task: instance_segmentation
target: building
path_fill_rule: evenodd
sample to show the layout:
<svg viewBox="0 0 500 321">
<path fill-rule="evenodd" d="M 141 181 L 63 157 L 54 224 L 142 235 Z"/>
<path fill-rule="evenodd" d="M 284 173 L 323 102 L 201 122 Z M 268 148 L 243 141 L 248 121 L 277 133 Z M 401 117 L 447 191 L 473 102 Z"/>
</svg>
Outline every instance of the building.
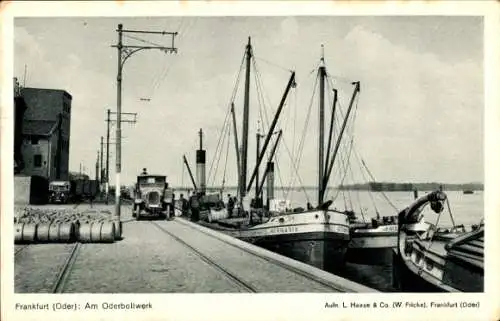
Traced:
<svg viewBox="0 0 500 321">
<path fill-rule="evenodd" d="M 21 152 L 24 163 L 24 167 L 20 173 L 29 176 L 39 176 L 44 177 L 50 181 L 55 180 L 67 180 L 69 177 L 69 153 L 71 108 L 72 96 L 64 90 L 29 88 L 20 88 L 21 95 L 27 107 L 25 111 L 23 120 Z"/>
<path fill-rule="evenodd" d="M 23 170 L 24 166 L 24 161 L 22 157 L 21 149 L 23 141 L 23 124 L 24 114 L 27 108 L 26 103 L 21 95 L 20 87 L 17 78 L 14 78 L 14 142 L 14 174 L 19 174 Z"/>
</svg>

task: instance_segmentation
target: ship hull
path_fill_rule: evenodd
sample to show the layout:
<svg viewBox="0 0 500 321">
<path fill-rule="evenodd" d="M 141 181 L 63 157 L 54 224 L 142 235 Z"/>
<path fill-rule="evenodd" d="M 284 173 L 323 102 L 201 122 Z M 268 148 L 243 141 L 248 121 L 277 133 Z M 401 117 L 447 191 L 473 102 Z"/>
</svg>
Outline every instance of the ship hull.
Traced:
<svg viewBox="0 0 500 321">
<path fill-rule="evenodd" d="M 388 225 L 376 228 L 368 229 L 359 229 L 351 230 L 351 239 L 349 243 L 346 255 L 346 259 L 348 262 L 368 265 L 390 265 L 392 261 L 392 251 L 397 245 L 397 225 Z"/>
<path fill-rule="evenodd" d="M 408 262 L 402 258 L 397 254 L 397 250 L 393 250 L 393 285 L 398 291 L 403 292 L 422 292 L 426 293 L 445 292 L 452 292 L 451 289 L 446 289 L 442 287 L 438 286 L 436 282 L 427 281 L 425 278 L 418 274 L 418 269 L 412 267 L 410 262 Z"/>
<path fill-rule="evenodd" d="M 250 239 L 246 239 L 256 245 L 279 254 L 310 265 L 323 270 L 332 272 L 342 270 L 345 264 L 345 254 L 348 241 L 343 235 L 337 234 L 333 235 L 322 232 L 310 232 L 306 233 L 299 233 L 292 235 L 281 235 L 266 237 L 256 241 Z"/>
<path fill-rule="evenodd" d="M 240 231 L 238 238 L 274 252 L 327 271 L 333 272 L 342 270 L 345 265 L 345 256 L 350 237 L 346 216 L 340 213 L 336 213 L 319 211 L 311 211 L 311 212 L 283 215 L 273 218 L 273 221 L 245 230 Z"/>
<path fill-rule="evenodd" d="M 483 292 L 484 286 L 482 257 L 477 257 L 473 260 L 465 260 L 459 256 L 455 256 L 445 249 L 446 245 L 450 241 L 443 241 L 435 240 L 432 242 L 428 241 L 414 240 L 407 242 L 405 240 L 406 233 L 402 232 L 399 247 L 399 253 L 395 252 L 393 261 L 395 286 L 402 292 Z"/>
</svg>

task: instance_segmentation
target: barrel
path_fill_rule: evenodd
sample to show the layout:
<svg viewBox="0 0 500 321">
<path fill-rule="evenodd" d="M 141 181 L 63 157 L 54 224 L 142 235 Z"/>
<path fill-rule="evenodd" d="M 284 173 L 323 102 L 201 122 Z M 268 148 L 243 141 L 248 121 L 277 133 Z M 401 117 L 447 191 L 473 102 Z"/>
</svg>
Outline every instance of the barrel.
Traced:
<svg viewBox="0 0 500 321">
<path fill-rule="evenodd" d="M 71 222 L 63 222 L 56 221 L 46 224 L 39 224 L 37 231 L 37 240 L 40 242 L 71 242 L 75 241 L 76 236 L 76 232 L 75 223 Z"/>
<path fill-rule="evenodd" d="M 210 222 L 217 221 L 223 219 L 228 218 L 228 213 L 226 209 L 218 210 L 213 210 L 211 209 L 208 214 L 208 218 L 207 216 L 208 222 Z"/>
<path fill-rule="evenodd" d="M 14 225 L 14 239 L 15 243 L 32 243 L 36 241 L 37 231 L 37 224 L 19 223 Z"/>
<path fill-rule="evenodd" d="M 85 243 L 110 243 L 114 242 L 115 238 L 115 226 L 113 222 L 108 222 L 93 222 L 80 225 L 79 230 L 78 236 L 80 242 Z"/>
<path fill-rule="evenodd" d="M 115 239 L 116 240 L 121 240 L 122 238 L 122 234 L 123 228 L 122 221 L 111 220 L 110 222 L 112 223 L 114 227 Z"/>
</svg>

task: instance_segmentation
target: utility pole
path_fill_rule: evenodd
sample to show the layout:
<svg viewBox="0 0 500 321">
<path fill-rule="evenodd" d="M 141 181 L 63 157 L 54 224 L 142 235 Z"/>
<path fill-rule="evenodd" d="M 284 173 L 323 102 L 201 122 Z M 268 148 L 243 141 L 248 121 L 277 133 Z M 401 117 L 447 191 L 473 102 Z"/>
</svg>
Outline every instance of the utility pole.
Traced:
<svg viewBox="0 0 500 321">
<path fill-rule="evenodd" d="M 106 205 L 110 204 L 109 203 L 109 154 L 110 156 L 109 150 L 109 146 L 115 144 L 116 146 L 116 143 L 110 143 L 110 124 L 113 122 L 117 122 L 111 118 L 112 115 L 116 115 L 118 113 L 114 112 L 111 112 L 111 110 L 107 108 L 107 116 L 105 120 L 107 122 L 107 126 L 106 149 L 106 164 L 105 181 L 106 201 Z M 122 118 L 121 123 L 131 123 L 135 124 L 137 121 L 137 113 L 123 113 L 122 111 L 121 115 L 133 116 L 133 120 L 123 119 Z"/>
<path fill-rule="evenodd" d="M 120 193 L 121 187 L 120 183 L 121 165 L 121 116 L 122 74 L 124 64 L 129 57 L 140 50 L 151 49 L 158 49 L 163 51 L 166 53 L 176 53 L 177 49 L 174 45 L 175 38 L 177 32 L 154 31 L 134 30 L 127 30 L 123 29 L 123 25 L 119 23 L 117 31 L 118 35 L 118 44 L 111 46 L 117 48 L 118 52 L 117 91 L 117 109 L 116 113 L 117 117 L 116 140 L 116 169 L 115 192 L 115 215 L 114 219 L 117 224 L 115 225 L 117 238 L 121 238 L 120 205 L 121 207 Z M 171 42 L 171 47 L 160 46 L 154 44 L 150 46 L 141 46 L 125 45 L 122 43 L 123 33 L 155 34 L 162 35 L 169 35 L 172 37 Z"/>
<path fill-rule="evenodd" d="M 103 172 L 104 174 L 103 161 L 103 144 L 104 146 L 103 140 L 103 136 L 101 136 L 100 151 L 100 178 L 99 183 L 101 186 L 104 181 L 104 177 Z"/>
<path fill-rule="evenodd" d="M 97 152 L 97 156 L 96 167 L 95 175 L 96 185 L 99 181 L 99 159 L 100 161 L 99 154 L 99 149 Z"/>
<path fill-rule="evenodd" d="M 107 206 L 109 202 L 109 148 L 110 128 L 110 113 L 111 113 L 110 109 L 107 109 L 107 116 L 106 120 L 107 124 L 107 128 L 106 147 L 106 172 L 105 177 L 106 175 L 105 182 L 106 204 Z"/>
</svg>

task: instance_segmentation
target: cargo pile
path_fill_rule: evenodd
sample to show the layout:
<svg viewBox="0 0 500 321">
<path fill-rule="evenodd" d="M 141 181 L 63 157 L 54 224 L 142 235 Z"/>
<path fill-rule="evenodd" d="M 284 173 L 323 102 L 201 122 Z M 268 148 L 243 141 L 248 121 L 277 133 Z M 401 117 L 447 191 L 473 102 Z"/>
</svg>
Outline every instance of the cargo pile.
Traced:
<svg viewBox="0 0 500 321">
<path fill-rule="evenodd" d="M 115 224 L 112 218 L 111 212 L 95 210 L 78 211 L 75 209 L 51 209 L 31 208 L 27 207 L 16 211 L 14 219 L 14 237 L 15 243 L 40 243 L 55 242 L 70 243 L 74 242 L 91 243 L 112 243 L 117 238 Z"/>
</svg>

